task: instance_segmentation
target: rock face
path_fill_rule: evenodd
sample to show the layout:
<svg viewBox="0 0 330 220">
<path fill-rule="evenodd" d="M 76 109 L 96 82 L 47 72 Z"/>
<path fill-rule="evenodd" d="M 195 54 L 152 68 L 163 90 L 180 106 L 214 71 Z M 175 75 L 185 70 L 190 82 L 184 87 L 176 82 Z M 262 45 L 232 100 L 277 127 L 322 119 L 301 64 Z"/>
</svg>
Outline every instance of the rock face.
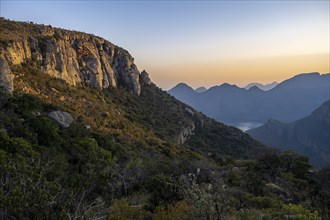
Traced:
<svg viewBox="0 0 330 220">
<path fill-rule="evenodd" d="M 140 78 L 141 84 L 144 85 L 150 85 L 152 83 L 148 73 L 144 70 L 141 72 Z"/>
<path fill-rule="evenodd" d="M 69 113 L 61 111 L 53 111 L 48 114 L 48 117 L 55 121 L 56 122 L 61 126 L 65 128 L 68 128 L 73 121 L 73 119 L 71 115 Z"/>
<path fill-rule="evenodd" d="M 18 30 L 9 30 L 18 34 L 14 39 L 6 39 L 6 44 L 0 44 L 0 54 L 3 54 L 8 62 L 15 65 L 19 65 L 25 62 L 37 67 L 53 77 L 60 78 L 64 80 L 71 85 L 77 85 L 87 83 L 93 86 L 100 88 L 116 87 L 121 86 L 126 88 L 132 93 L 140 96 L 141 88 L 140 78 L 146 84 L 151 82 L 146 72 L 141 75 L 135 64 L 132 56 L 125 50 L 99 37 L 83 33 L 64 30 L 47 26 L 23 23 L 24 22 L 15 22 L 15 26 Z M 9 26 L 14 21 L 1 21 Z M 20 32 L 20 27 L 26 32 Z"/>
<path fill-rule="evenodd" d="M 194 115 L 194 114 L 193 110 L 189 108 L 185 108 L 185 110 L 189 115 L 193 117 Z"/>
<path fill-rule="evenodd" d="M 6 92 L 12 93 L 14 87 L 13 86 L 13 82 L 14 76 L 11 71 L 7 62 L 4 58 L 0 56 L 0 87 L 3 87 Z"/>
<path fill-rule="evenodd" d="M 193 121 L 189 126 L 183 128 L 179 134 L 177 141 L 180 144 L 184 144 L 188 138 L 192 135 L 193 135 L 194 129 L 195 131 L 195 125 Z"/>
</svg>

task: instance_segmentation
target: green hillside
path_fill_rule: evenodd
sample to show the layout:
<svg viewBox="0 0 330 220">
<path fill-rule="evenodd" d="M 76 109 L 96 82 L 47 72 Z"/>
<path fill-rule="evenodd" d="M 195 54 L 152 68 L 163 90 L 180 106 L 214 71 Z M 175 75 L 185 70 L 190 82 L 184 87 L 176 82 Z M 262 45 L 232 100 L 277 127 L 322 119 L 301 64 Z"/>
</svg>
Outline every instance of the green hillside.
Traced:
<svg viewBox="0 0 330 220">
<path fill-rule="evenodd" d="M 291 152 L 279 153 L 262 145 L 239 130 L 214 121 L 172 97 L 153 84 L 141 84 L 141 91 L 140 95 L 132 94 L 131 85 L 119 84 L 115 87 L 99 88 L 84 82 L 74 86 L 67 83 L 63 78 L 53 77 L 42 70 L 46 64 L 36 62 L 33 58 L 24 60 L 19 64 L 15 64 L 8 59 L 10 46 L 21 39 L 11 36 L 6 42 L 8 32 L 0 33 L 3 43 L 1 48 L 14 76 L 14 92 L 11 94 L 3 88 L 0 95 L 0 219 L 285 219 L 287 215 L 300 219 L 327 219 L 330 210 L 329 167 L 318 171 L 311 169 L 308 159 Z M 2 21 L 9 33 L 22 33 L 17 27 L 26 27 L 21 37 L 28 37 L 30 33 L 29 29 L 37 31 L 43 26 L 6 21 Z M 73 120 L 68 126 L 62 126 L 48 116 L 55 111 L 64 111 L 71 115 Z M 123 79 L 118 73 L 118 82 Z M 38 39 L 39 44 L 45 39 Z M 10 57 L 18 56 L 15 52 Z M 0 68 L 1 75 L 5 72 Z M 80 33 L 85 36 L 93 36 Z"/>
<path fill-rule="evenodd" d="M 148 87 L 140 97 L 132 96 L 123 89 L 107 91 L 102 91 L 88 87 L 77 88 L 71 87 L 59 80 L 40 74 L 31 69 L 26 74 L 28 78 L 22 75 L 21 82 L 17 79 L 17 86 L 24 82 L 32 87 L 37 81 L 41 92 L 36 95 L 24 94 L 19 91 L 19 86 L 13 96 L 2 93 L 1 98 L 0 126 L 1 166 L 1 209 L 3 218 L 20 218 L 27 217 L 31 219 L 56 218 L 84 218 L 91 219 L 106 215 L 108 219 L 142 219 L 146 218 L 161 219 L 199 219 L 209 215 L 211 219 L 252 219 L 261 216 L 280 219 L 287 213 L 300 214 L 312 219 L 322 215 L 322 206 L 329 205 L 327 194 L 320 194 L 325 186 L 318 185 L 316 177 L 307 171 L 310 167 L 306 158 L 290 153 L 280 155 L 260 147 L 253 147 L 254 141 L 247 136 L 238 141 L 234 141 L 237 130 L 212 121 L 197 113 L 197 117 L 205 118 L 203 126 L 204 132 L 198 132 L 183 145 L 177 144 L 173 135 L 180 126 L 170 118 L 178 114 L 176 119 L 189 120 L 191 116 L 181 109 L 187 107 L 153 86 Z M 47 117 L 48 112 L 61 109 L 69 112 L 76 118 L 69 128 L 62 128 Z M 249 149 L 263 149 L 256 160 L 238 160 L 242 151 L 251 159 L 258 156 L 249 154 Z M 67 99 L 71 98 L 72 102 L 61 101 L 54 91 Z M 168 108 L 162 111 L 159 105 L 161 99 L 165 107 L 173 107 L 173 112 Z M 220 146 L 232 146 L 233 150 L 228 151 Z M 140 102 L 148 103 L 143 110 Z M 213 147 L 218 140 L 219 148 Z M 106 110 L 110 114 L 102 115 Z M 24 68 L 15 70 L 23 72 Z M 42 87 L 43 82 L 48 87 Z M 110 127 L 107 122 L 113 122 Z M 174 132 L 168 132 L 171 127 Z M 248 149 L 244 149 L 244 143 Z"/>
</svg>

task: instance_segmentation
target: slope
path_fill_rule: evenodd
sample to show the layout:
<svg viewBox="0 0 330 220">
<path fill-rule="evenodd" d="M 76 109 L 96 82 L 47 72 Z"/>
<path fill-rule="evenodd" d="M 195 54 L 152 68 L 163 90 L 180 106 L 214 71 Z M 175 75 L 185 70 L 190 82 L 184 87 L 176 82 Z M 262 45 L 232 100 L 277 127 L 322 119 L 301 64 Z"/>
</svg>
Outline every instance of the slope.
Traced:
<svg viewBox="0 0 330 220">
<path fill-rule="evenodd" d="M 330 74 L 310 73 L 297 75 L 279 84 L 274 88 L 268 91 L 263 91 L 254 87 L 250 88 L 249 90 L 241 89 L 234 85 L 224 84 L 219 86 L 215 86 L 202 93 L 193 93 L 183 96 L 179 90 L 171 90 L 168 92 L 180 100 L 189 105 L 202 112 L 208 116 L 224 123 L 237 126 L 242 123 L 253 123 L 257 124 L 264 123 L 270 118 L 287 122 L 293 121 L 306 116 L 314 109 L 318 107 L 320 104 L 329 99 L 330 81 Z"/>
<path fill-rule="evenodd" d="M 285 123 L 274 120 L 270 120 L 265 124 L 257 128 L 246 131 L 248 134 L 265 144 L 269 146 L 276 147 L 282 150 L 294 150 L 298 153 L 309 157 L 312 163 L 317 166 L 325 165 L 330 163 L 330 101 L 326 101 L 308 116 L 299 120 L 289 123 Z"/>
<path fill-rule="evenodd" d="M 128 52 L 98 37 L 78 32 L 73 32 L 45 26 L 4 20 L 1 24 L 1 55 L 2 63 L 0 71 L 3 88 L 0 97 L 0 213 L 1 219 L 195 219 L 227 219 L 238 219 L 283 216 L 296 209 L 307 218 L 311 216 L 318 217 L 322 208 L 328 205 L 327 197 L 323 197 L 314 178 L 308 183 L 308 171 L 310 167 L 306 158 L 292 153 L 280 154 L 267 148 L 241 131 L 210 119 L 167 94 L 149 81 L 146 72 L 139 72 Z M 49 113 L 59 110 L 64 111 L 71 115 L 73 120 L 69 127 L 63 127 L 49 118 Z M 293 201 L 293 206 L 285 205 L 285 201 Z M 117 82 L 111 85 L 104 82 Z"/>
</svg>

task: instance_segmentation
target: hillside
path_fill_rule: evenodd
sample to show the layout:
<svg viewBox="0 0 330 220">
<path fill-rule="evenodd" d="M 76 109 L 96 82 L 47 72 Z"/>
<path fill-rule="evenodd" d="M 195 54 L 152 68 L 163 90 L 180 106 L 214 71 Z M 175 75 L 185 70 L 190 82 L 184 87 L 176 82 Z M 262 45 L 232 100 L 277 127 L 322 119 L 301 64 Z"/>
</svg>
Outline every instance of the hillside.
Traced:
<svg viewBox="0 0 330 220">
<path fill-rule="evenodd" d="M 268 91 L 264 91 L 255 86 L 248 89 L 248 90 L 240 88 L 234 85 L 224 84 L 219 86 L 215 86 L 202 93 L 194 93 L 190 91 L 186 91 L 175 87 L 168 92 L 170 94 L 208 116 L 222 122 L 239 127 L 243 123 L 259 124 L 263 124 L 270 118 L 286 122 L 297 120 L 308 115 L 314 109 L 330 98 L 329 94 L 330 86 L 330 74 L 307 73 L 297 75 L 280 83 L 274 88 Z"/>
<path fill-rule="evenodd" d="M 289 123 L 285 123 L 274 120 L 270 120 L 265 124 L 257 128 L 246 131 L 249 134 L 266 145 L 278 148 L 282 150 L 293 150 L 310 158 L 312 164 L 318 166 L 326 165 L 330 163 L 330 101 L 326 101 L 308 116 L 299 120 Z"/>
<path fill-rule="evenodd" d="M 130 53 L 101 38 L 88 34 L 28 23 L 0 19 L 0 88 L 0 219 L 213 219 L 244 219 L 265 216 L 269 218 L 290 214 L 316 218 L 330 205 L 327 188 L 319 182 L 327 170 L 319 171 L 315 177 L 310 175 L 308 159 L 291 152 L 281 153 L 265 147 L 240 130 L 215 121 L 198 112 L 164 92 L 151 82 L 146 71 L 139 72 Z"/>
</svg>

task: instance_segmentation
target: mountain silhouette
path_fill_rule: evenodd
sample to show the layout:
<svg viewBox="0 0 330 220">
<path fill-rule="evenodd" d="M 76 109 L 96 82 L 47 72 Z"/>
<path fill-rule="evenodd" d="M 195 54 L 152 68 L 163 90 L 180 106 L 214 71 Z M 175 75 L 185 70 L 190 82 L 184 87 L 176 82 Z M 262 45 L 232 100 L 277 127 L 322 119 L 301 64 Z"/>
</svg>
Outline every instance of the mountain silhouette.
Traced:
<svg viewBox="0 0 330 220">
<path fill-rule="evenodd" d="M 247 131 L 247 133 L 256 139 L 269 146 L 278 148 L 282 150 L 293 150 L 301 154 L 309 157 L 312 163 L 317 166 L 325 165 L 330 163 L 330 101 L 328 100 L 315 110 L 308 116 L 299 120 L 289 123 L 285 123 L 275 120 L 270 120 L 262 126 Z"/>
<path fill-rule="evenodd" d="M 303 73 L 295 76 L 278 84 L 276 87 L 268 91 L 263 91 L 255 85 L 247 90 L 236 86 L 225 83 L 219 86 L 215 86 L 202 93 L 195 92 L 186 85 L 185 89 L 181 86 L 176 86 L 172 89 L 168 91 L 168 93 L 205 114 L 210 117 L 227 124 L 236 126 L 242 123 L 250 122 L 258 124 L 267 122 L 268 119 L 276 119 L 285 122 L 293 121 L 306 116 L 314 109 L 330 98 L 330 74 L 310 73 Z"/>
<path fill-rule="evenodd" d="M 256 86 L 257 87 L 262 90 L 267 91 L 271 89 L 272 89 L 278 85 L 278 83 L 277 82 L 273 82 L 269 84 L 264 84 L 266 85 L 259 83 L 251 83 L 245 86 L 244 88 L 248 90 L 249 89 L 252 87 Z"/>
<path fill-rule="evenodd" d="M 196 92 L 201 93 L 206 91 L 207 89 L 204 87 L 199 87 L 195 89 Z"/>
</svg>

